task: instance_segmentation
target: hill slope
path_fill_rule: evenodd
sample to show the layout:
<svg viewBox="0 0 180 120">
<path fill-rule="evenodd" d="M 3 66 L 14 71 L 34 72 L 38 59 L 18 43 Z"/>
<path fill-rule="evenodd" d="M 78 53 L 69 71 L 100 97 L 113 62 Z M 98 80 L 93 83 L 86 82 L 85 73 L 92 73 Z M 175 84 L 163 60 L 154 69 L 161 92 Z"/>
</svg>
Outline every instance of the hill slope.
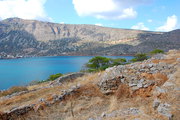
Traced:
<svg viewBox="0 0 180 120">
<path fill-rule="evenodd" d="M 28 90 L 4 96 L 0 91 L 0 96 L 3 95 L 0 99 L 0 120 L 138 120 L 179 120 L 180 116 L 180 112 L 179 107 L 180 103 L 179 99 L 180 95 L 179 93 L 180 83 L 180 51 L 171 51 L 164 55 L 157 55 L 152 58 L 142 62 L 132 63 L 133 64 L 115 66 L 104 71 L 97 73 L 86 74 L 80 77 L 78 72 L 76 73 L 60 77 L 54 81 L 47 82 L 32 86 L 26 86 Z"/>
<path fill-rule="evenodd" d="M 59 24 L 51 23 L 47 22 L 43 22 L 32 20 L 25 20 L 17 18 L 9 18 L 0 22 L 0 53 L 5 55 L 8 54 L 16 56 L 17 55 L 47 56 L 50 55 L 97 55 L 95 54 L 102 55 L 114 55 L 129 54 L 133 54 L 139 52 L 147 52 L 155 48 L 159 48 L 166 51 L 170 49 L 178 49 L 180 45 L 180 30 L 164 33 L 143 31 L 137 30 L 123 29 L 119 29 L 103 27 L 92 25 L 81 25 Z"/>
</svg>

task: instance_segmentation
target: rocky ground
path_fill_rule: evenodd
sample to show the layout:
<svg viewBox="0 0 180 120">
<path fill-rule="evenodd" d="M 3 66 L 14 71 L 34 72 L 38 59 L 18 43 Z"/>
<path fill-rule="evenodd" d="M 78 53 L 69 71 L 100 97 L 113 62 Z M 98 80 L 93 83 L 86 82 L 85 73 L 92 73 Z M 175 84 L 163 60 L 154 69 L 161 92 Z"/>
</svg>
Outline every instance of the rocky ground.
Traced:
<svg viewBox="0 0 180 120">
<path fill-rule="evenodd" d="M 5 120 L 54 120 L 179 120 L 180 116 L 180 96 L 179 92 L 180 88 L 180 51 L 172 50 L 167 53 L 157 55 L 145 61 L 130 64 L 122 66 L 122 65 L 109 68 L 102 72 L 91 74 L 74 73 L 60 78 L 52 82 L 48 82 L 37 85 L 28 86 L 28 91 L 6 96 L 0 98 L 0 119 Z"/>
</svg>

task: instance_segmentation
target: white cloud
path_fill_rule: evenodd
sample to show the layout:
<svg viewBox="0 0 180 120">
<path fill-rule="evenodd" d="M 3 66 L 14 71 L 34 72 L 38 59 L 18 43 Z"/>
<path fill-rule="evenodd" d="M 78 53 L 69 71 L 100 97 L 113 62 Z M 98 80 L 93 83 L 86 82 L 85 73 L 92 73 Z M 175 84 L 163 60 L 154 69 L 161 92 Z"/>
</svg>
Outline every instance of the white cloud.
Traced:
<svg viewBox="0 0 180 120">
<path fill-rule="evenodd" d="M 152 19 L 148 19 L 147 22 L 152 23 L 154 21 Z"/>
<path fill-rule="evenodd" d="M 103 24 L 99 23 L 94 24 L 97 26 L 103 26 Z"/>
<path fill-rule="evenodd" d="M 44 9 L 44 5 L 46 2 L 46 0 L 1 0 L 0 3 L 0 19 L 4 19 L 12 17 L 17 17 L 25 19 L 31 19 L 46 20 L 51 21 L 51 18 L 47 17 L 47 16 Z"/>
<path fill-rule="evenodd" d="M 160 31 L 169 31 L 173 30 L 177 28 L 178 19 L 176 15 L 171 15 L 173 16 L 169 16 L 167 19 L 166 23 L 162 26 L 159 27 L 155 30 Z"/>
<path fill-rule="evenodd" d="M 60 22 L 60 24 L 65 24 L 65 22 Z"/>
<path fill-rule="evenodd" d="M 122 15 L 120 15 L 119 14 L 118 19 L 120 19 L 132 18 L 135 17 L 137 14 L 137 12 L 132 9 L 134 8 L 127 8 L 122 11 Z"/>
<path fill-rule="evenodd" d="M 79 16 L 92 16 L 97 18 L 106 19 L 123 19 L 132 18 L 136 17 L 137 13 L 134 9 L 135 5 L 136 6 L 144 3 L 149 0 L 74 0 L 73 1 L 74 7 Z M 153 0 L 150 0 L 151 1 Z"/>
<path fill-rule="evenodd" d="M 138 24 L 131 27 L 132 29 L 145 30 L 149 30 L 149 28 L 148 28 L 144 25 L 145 24 L 141 22 L 139 23 Z"/>
</svg>

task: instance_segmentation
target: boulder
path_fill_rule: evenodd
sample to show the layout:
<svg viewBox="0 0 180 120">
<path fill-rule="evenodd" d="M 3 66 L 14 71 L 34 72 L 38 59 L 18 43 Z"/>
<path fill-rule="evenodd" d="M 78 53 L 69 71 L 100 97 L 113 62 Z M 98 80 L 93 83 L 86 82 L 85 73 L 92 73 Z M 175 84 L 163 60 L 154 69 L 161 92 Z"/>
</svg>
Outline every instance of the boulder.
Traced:
<svg viewBox="0 0 180 120">
<path fill-rule="evenodd" d="M 51 85 L 49 86 L 58 86 L 63 84 L 61 83 L 68 82 L 69 82 L 78 78 L 79 77 L 81 77 L 85 75 L 87 73 L 77 72 L 76 73 L 72 73 L 70 74 L 64 75 L 58 78 L 49 84 Z"/>
</svg>

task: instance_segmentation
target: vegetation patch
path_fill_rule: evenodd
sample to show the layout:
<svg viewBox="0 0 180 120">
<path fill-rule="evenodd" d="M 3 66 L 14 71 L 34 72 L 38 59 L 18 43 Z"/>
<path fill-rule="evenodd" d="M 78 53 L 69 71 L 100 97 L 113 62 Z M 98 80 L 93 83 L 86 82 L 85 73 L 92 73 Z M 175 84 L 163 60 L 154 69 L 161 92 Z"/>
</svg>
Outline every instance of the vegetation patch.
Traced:
<svg viewBox="0 0 180 120">
<path fill-rule="evenodd" d="M 114 59 L 100 56 L 96 56 L 89 60 L 89 62 L 85 64 L 85 70 L 83 71 L 94 72 L 101 71 L 107 69 L 105 68 L 112 67 L 118 65 L 123 65 L 127 63 L 127 60 L 124 58 L 120 58 Z"/>
<path fill-rule="evenodd" d="M 160 54 L 164 54 L 164 51 L 160 49 L 156 49 L 150 52 L 151 55 Z"/>
<path fill-rule="evenodd" d="M 131 62 L 135 62 L 147 60 L 148 58 L 147 54 L 143 53 L 141 54 L 136 54 L 132 60 L 131 61 Z"/>
<path fill-rule="evenodd" d="M 64 75 L 60 73 L 56 73 L 58 74 L 53 74 L 48 77 L 48 79 L 40 81 L 37 83 L 41 83 L 49 81 L 53 81 L 58 78 Z"/>
<path fill-rule="evenodd" d="M 93 72 L 95 72 L 102 71 L 109 67 L 117 66 L 118 65 L 122 65 L 129 64 L 125 58 L 119 58 L 115 59 L 99 56 L 95 56 L 97 57 L 94 57 L 88 61 L 89 62 L 85 64 L 85 70 L 82 71 Z M 130 63 L 135 62 L 143 61 L 149 59 L 150 57 L 148 56 L 149 54 L 152 55 L 163 53 L 164 53 L 164 51 L 159 49 L 155 49 L 149 53 L 145 54 L 147 53 L 140 53 L 135 55 L 133 59 L 130 60 Z"/>
</svg>

